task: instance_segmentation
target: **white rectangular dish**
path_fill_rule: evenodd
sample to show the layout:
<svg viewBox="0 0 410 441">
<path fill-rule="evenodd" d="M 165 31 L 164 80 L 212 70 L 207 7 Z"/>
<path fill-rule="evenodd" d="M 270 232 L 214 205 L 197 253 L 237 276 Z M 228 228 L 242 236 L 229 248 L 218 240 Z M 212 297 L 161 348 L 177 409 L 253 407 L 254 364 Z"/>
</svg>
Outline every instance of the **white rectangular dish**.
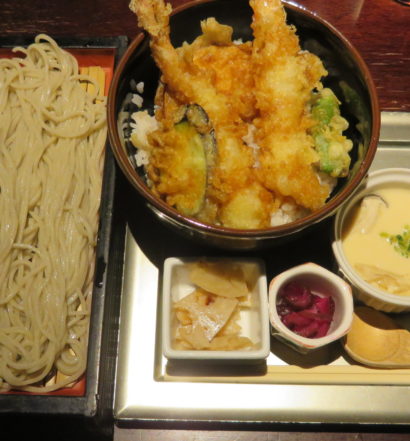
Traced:
<svg viewBox="0 0 410 441">
<path fill-rule="evenodd" d="M 265 268 L 263 261 L 251 258 L 244 259 L 240 258 L 180 258 L 170 257 L 165 260 L 164 265 L 162 293 L 163 315 L 162 337 L 164 354 L 167 359 L 172 360 L 211 361 L 244 363 L 264 361 L 268 357 L 270 350 L 270 340 L 267 293 L 267 282 Z M 190 279 L 189 271 L 190 265 L 202 261 L 217 263 L 227 262 L 237 264 L 242 270 L 250 293 L 248 306 L 240 308 L 240 315 L 238 323 L 241 328 L 241 336 L 249 338 L 253 342 L 253 347 L 249 349 L 223 350 L 190 350 L 176 349 L 173 340 L 176 330 L 173 308 L 173 304 L 195 291 L 195 286 Z"/>
</svg>

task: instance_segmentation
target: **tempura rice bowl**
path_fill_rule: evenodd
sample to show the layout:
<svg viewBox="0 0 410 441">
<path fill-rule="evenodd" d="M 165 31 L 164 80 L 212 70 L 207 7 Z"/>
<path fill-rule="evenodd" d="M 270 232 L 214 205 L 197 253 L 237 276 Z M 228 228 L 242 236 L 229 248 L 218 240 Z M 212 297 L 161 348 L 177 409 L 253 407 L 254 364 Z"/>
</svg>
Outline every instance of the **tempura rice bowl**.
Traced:
<svg viewBox="0 0 410 441">
<path fill-rule="evenodd" d="M 322 83 L 336 92 L 341 104 L 342 115 L 349 123 L 347 135 L 353 142 L 352 159 L 348 177 L 339 179 L 330 197 L 323 207 L 303 217 L 280 225 L 262 229 L 237 229 L 208 224 L 182 214 L 152 193 L 135 161 L 135 149 L 125 136 L 124 123 L 131 112 L 132 84 L 144 83 L 142 96 L 145 108 L 152 108 L 160 73 L 151 56 L 148 37 L 141 33 L 130 45 L 118 66 L 111 85 L 108 102 L 108 119 L 110 140 L 113 151 L 119 165 L 128 180 L 146 202 L 147 206 L 168 226 L 187 237 L 222 248 L 231 249 L 253 249 L 275 244 L 294 237 L 299 233 L 333 215 L 337 210 L 351 195 L 366 175 L 376 152 L 380 126 L 380 116 L 375 86 L 366 65 L 358 52 L 336 29 L 313 13 L 292 4 L 284 3 L 288 23 L 295 24 L 302 49 L 306 49 L 320 57 L 329 74 Z M 185 41 L 191 42 L 200 33 L 199 22 L 205 18 L 214 17 L 221 23 L 232 26 L 234 30 L 233 39 L 252 40 L 252 31 L 250 27 L 252 12 L 247 0 L 237 0 L 234 10 L 229 0 L 205 0 L 188 3 L 174 10 L 170 21 L 171 39 L 174 46 L 179 46 Z M 286 213 L 277 213 L 288 220 Z"/>
</svg>

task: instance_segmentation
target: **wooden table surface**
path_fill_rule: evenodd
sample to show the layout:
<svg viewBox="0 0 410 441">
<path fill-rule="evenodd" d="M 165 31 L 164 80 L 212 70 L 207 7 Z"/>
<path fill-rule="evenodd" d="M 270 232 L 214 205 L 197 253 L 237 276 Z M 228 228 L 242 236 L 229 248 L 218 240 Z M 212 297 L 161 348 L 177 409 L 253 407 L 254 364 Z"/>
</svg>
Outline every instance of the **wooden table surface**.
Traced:
<svg viewBox="0 0 410 441">
<path fill-rule="evenodd" d="M 379 94 L 381 110 L 410 111 L 410 7 L 404 6 L 393 0 L 346 0 L 337 2 L 326 0 L 296 0 L 295 2 L 320 15 L 346 36 L 362 55 L 372 74 Z M 47 32 L 52 36 L 66 35 L 87 36 L 112 36 L 125 35 L 132 40 L 138 32 L 135 16 L 128 10 L 128 0 L 55 0 L 46 2 L 42 0 L 0 0 L 0 27 L 1 35 L 17 35 L 23 33 Z M 177 6 L 187 2 L 189 0 L 172 0 L 172 5 Z"/>
<path fill-rule="evenodd" d="M 410 7 L 401 5 L 393 0 L 347 0 L 335 2 L 330 0 L 299 0 L 295 2 L 319 14 L 345 35 L 358 50 L 367 64 L 374 79 L 378 91 L 381 110 L 398 111 L 410 111 Z M 134 38 L 138 32 L 135 16 L 128 10 L 128 0 L 56 0 L 47 2 L 43 0 L 0 0 L 0 35 L 7 36 L 27 34 L 47 33 L 52 36 L 79 36 L 84 37 L 125 35 L 130 39 Z M 189 430 L 188 424 L 178 430 L 164 430 L 160 427 L 127 429 L 115 428 L 114 439 L 122 441 L 134 440 L 143 441 L 190 441 L 194 440 L 225 441 L 288 441 L 292 440 L 309 441 L 335 441 L 344 440 L 379 441 L 383 440 L 396 441 L 410 440 L 410 436 L 405 429 L 395 427 L 371 428 L 350 427 L 346 428 L 328 427 L 309 429 L 309 427 L 276 427 L 271 429 L 254 431 L 245 430 Z M 43 439 L 49 434 L 50 438 L 61 439 L 58 427 L 50 423 L 49 427 L 43 427 L 41 431 Z M 188 0 L 172 0 L 174 7 L 183 4 Z"/>
</svg>

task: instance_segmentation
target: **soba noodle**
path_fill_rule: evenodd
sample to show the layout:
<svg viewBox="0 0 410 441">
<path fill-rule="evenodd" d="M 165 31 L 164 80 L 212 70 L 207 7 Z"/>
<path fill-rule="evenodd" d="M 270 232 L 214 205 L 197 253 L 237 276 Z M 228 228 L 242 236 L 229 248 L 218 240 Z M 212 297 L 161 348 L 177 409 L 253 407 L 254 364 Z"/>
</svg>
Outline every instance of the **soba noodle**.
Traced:
<svg viewBox="0 0 410 441">
<path fill-rule="evenodd" d="M 85 371 L 95 248 L 97 233 L 106 128 L 106 111 L 104 99 L 89 94 L 82 86 L 83 82 L 92 81 L 98 93 L 98 86 L 96 82 L 79 74 L 77 60 L 57 45 L 55 41 L 45 35 L 39 35 L 28 48 L 15 48 L 14 52 L 21 52 L 24 56 L 0 60 L 0 389 L 11 388 L 35 392 L 45 392 L 63 387 L 79 378 Z M 57 372 L 62 374 L 55 384 L 45 385 Z"/>
</svg>

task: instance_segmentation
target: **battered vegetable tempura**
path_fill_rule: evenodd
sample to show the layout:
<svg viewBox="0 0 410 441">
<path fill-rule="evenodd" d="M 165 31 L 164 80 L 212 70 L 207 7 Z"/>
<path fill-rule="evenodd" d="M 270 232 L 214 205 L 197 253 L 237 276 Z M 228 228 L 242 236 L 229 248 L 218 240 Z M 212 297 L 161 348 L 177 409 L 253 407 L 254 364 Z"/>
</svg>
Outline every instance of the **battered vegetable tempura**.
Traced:
<svg viewBox="0 0 410 441">
<path fill-rule="evenodd" d="M 253 42 L 232 42 L 232 27 L 219 24 L 213 17 L 201 22 L 202 34 L 190 44 L 185 43 L 179 48 L 172 47 L 169 36 L 169 15 L 172 7 L 161 0 L 132 0 L 130 6 L 138 18 L 138 24 L 148 32 L 153 56 L 162 74 L 156 97 L 156 129 L 147 133 L 148 145 L 135 143 L 137 148 L 146 150 L 149 160 L 146 168 L 152 191 L 183 213 L 213 224 L 245 229 L 266 228 L 275 223 L 274 217 L 286 208 L 290 214 L 288 221 L 317 209 L 324 204 L 332 189 L 332 179 L 348 171 L 351 143 L 340 133 L 348 126 L 338 112 L 338 103 L 336 96 L 328 124 L 315 119 L 311 110 L 316 102 L 316 115 L 322 115 L 320 99 L 323 89 L 320 79 L 327 74 L 319 58 L 301 49 L 294 28 L 286 24 L 285 12 L 279 0 L 249 0 L 254 12 L 252 27 L 255 38 Z M 335 157 L 335 151 L 339 166 L 334 168 L 330 163 L 330 179 L 319 178 L 319 171 L 329 167 L 329 159 Z M 327 129 L 331 119 L 337 129 L 337 142 Z M 315 139 L 323 140 L 320 152 L 315 144 Z M 136 131 L 144 128 L 137 125 Z M 321 131 L 315 130 L 321 124 Z"/>
</svg>

